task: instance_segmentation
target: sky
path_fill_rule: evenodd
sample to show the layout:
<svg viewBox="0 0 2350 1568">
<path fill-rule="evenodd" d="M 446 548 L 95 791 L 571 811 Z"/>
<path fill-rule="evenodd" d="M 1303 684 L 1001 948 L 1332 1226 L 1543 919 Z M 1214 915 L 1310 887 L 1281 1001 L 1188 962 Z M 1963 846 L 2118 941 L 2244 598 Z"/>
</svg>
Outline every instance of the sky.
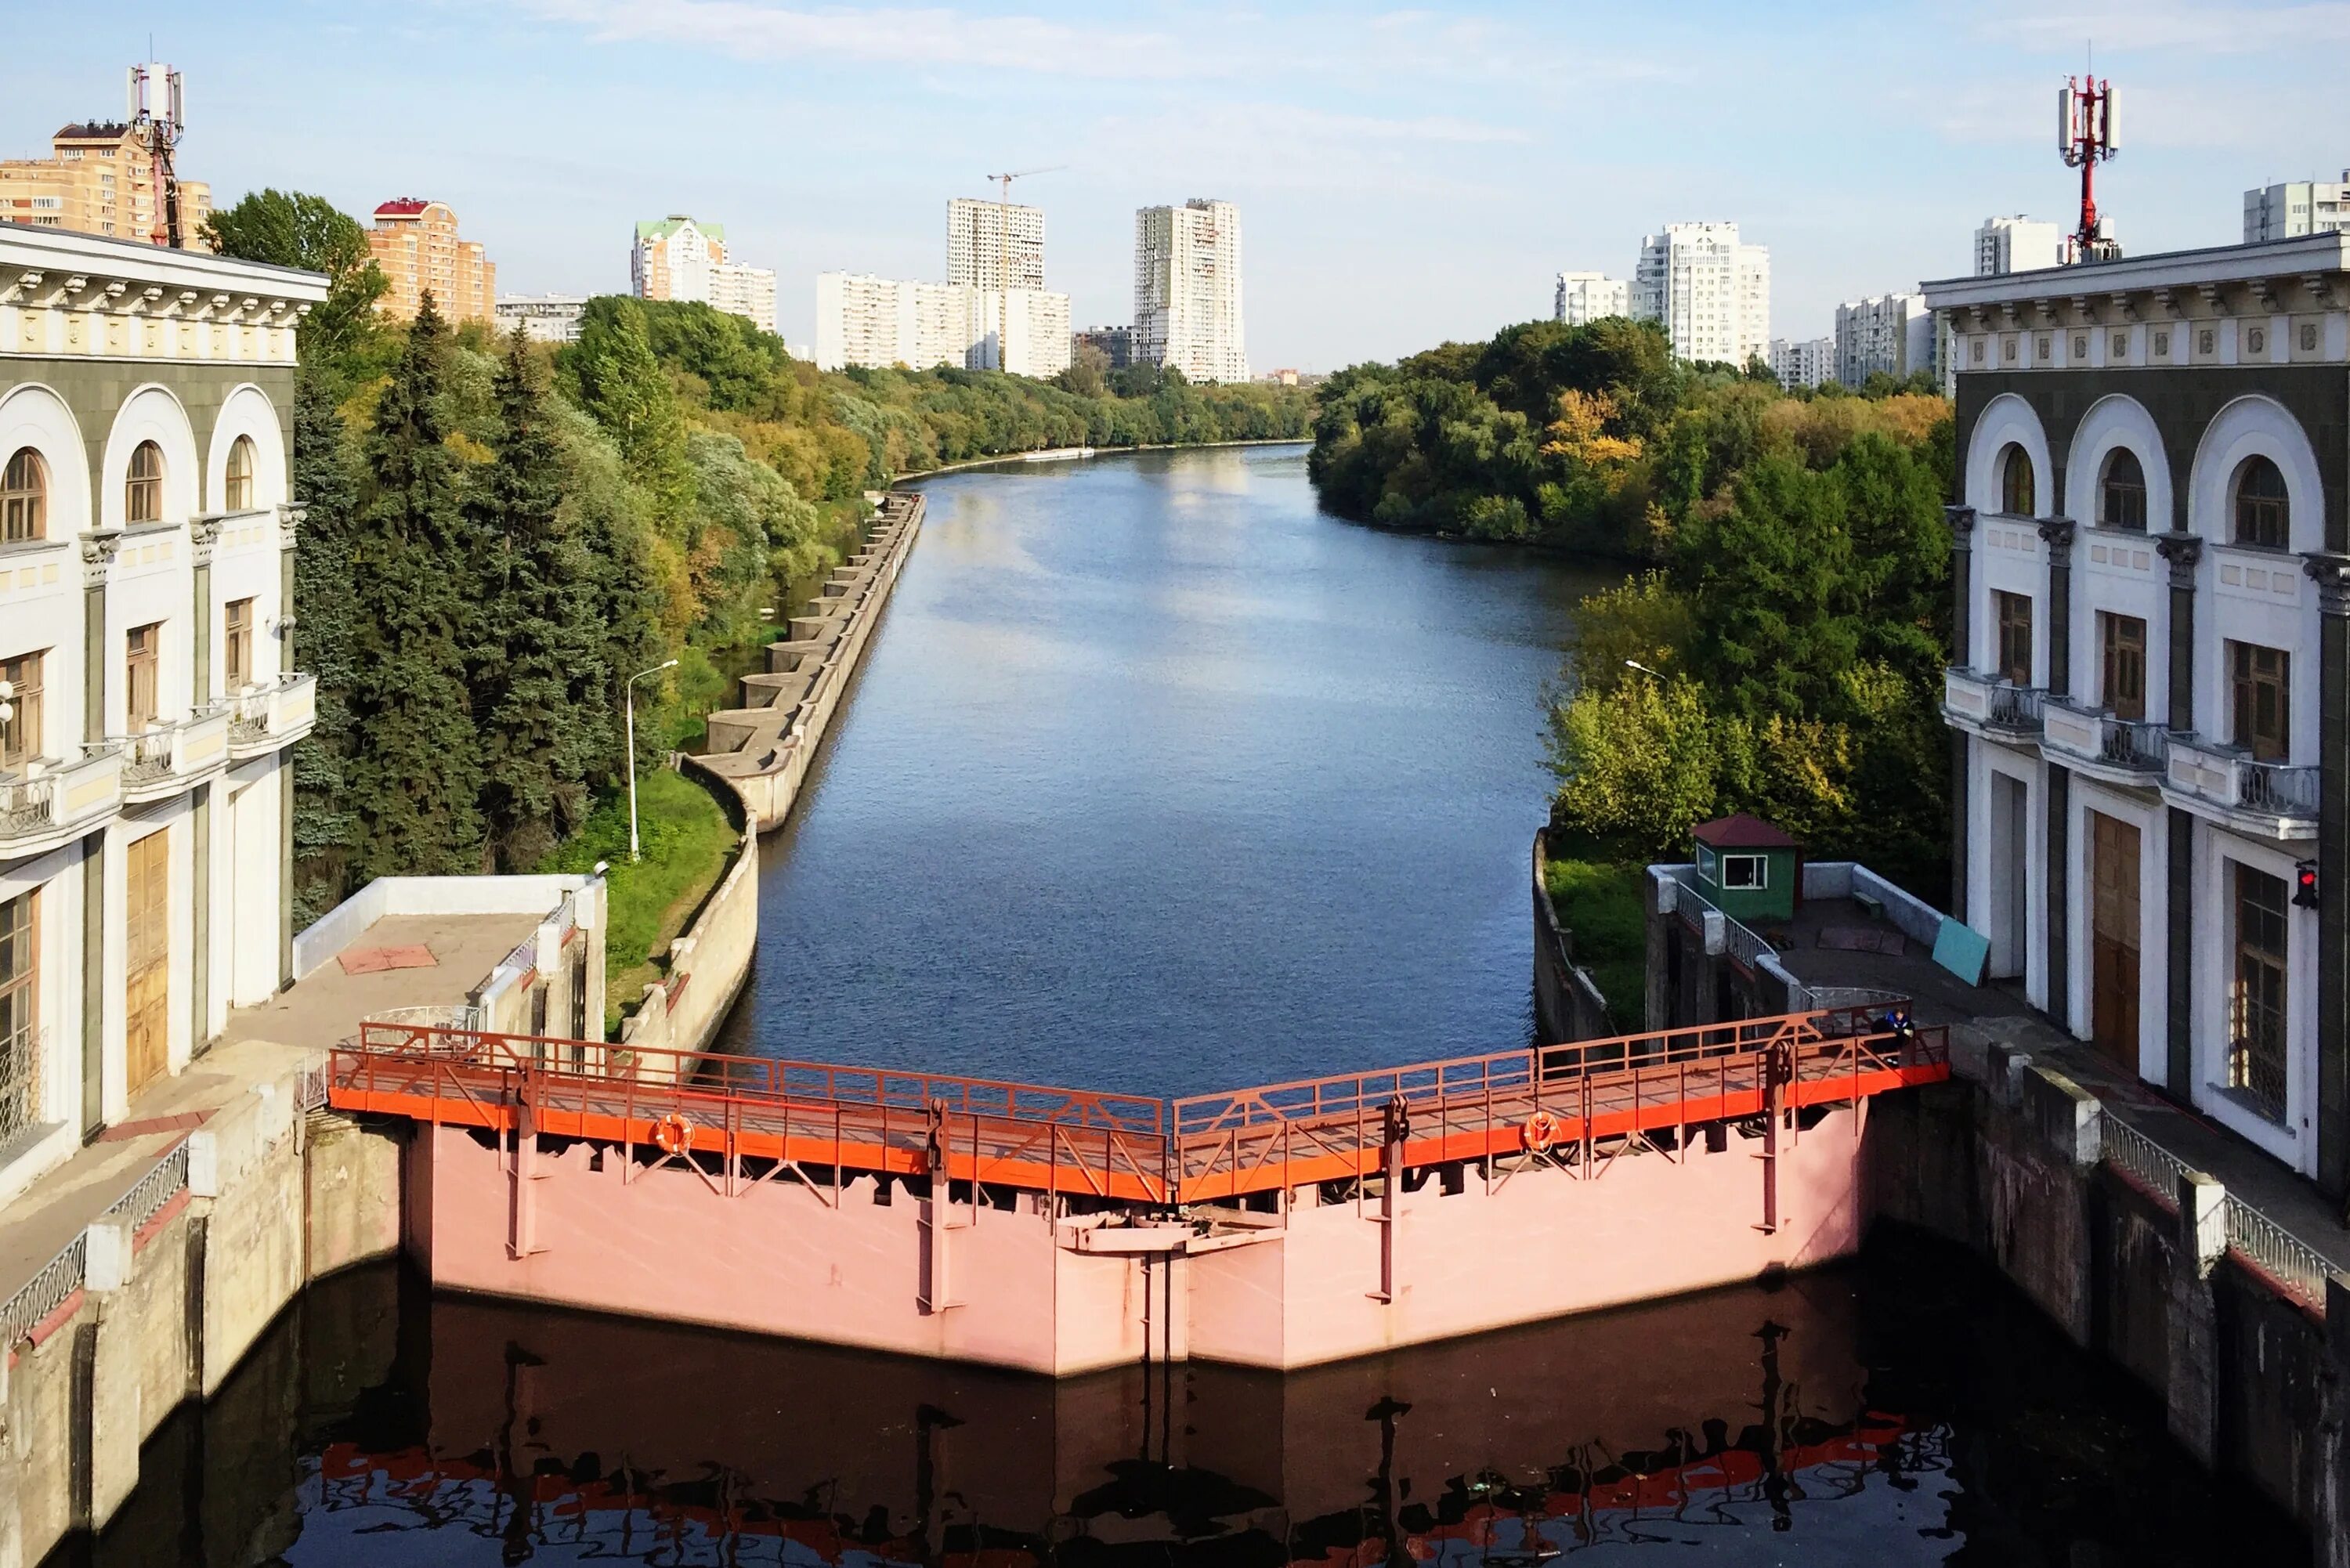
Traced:
<svg viewBox="0 0 2350 1568">
<path fill-rule="evenodd" d="M 1070 293 L 1077 325 L 1130 320 L 1134 209 L 1204 195 L 1240 205 L 1249 355 L 1253 367 L 1332 370 L 1548 315 L 1557 271 L 1629 275 L 1642 235 L 1671 221 L 1731 219 L 1773 254 L 1773 335 L 1825 336 L 1837 302 L 1967 271 L 1974 226 L 1994 212 L 2073 222 L 2078 182 L 2055 155 L 2054 90 L 2089 59 L 2120 88 L 2121 156 L 2099 173 L 2099 202 L 2131 253 L 2237 242 L 2244 188 L 2350 168 L 2350 100 L 2339 89 L 2350 3 L 2193 5 L 2161 0 L 1916 5 L 1494 5 L 1421 9 L 1194 4 L 816 5 L 804 0 L 187 0 L 99 8 L 4 0 L 13 64 L 0 105 L 0 156 L 40 156 L 58 124 L 120 111 L 123 67 L 152 52 L 186 73 L 189 123 L 179 163 L 224 203 L 263 185 L 320 192 L 358 216 L 398 194 L 444 200 L 497 264 L 500 293 L 625 291 L 632 223 L 678 212 L 724 224 L 733 257 L 777 271 L 778 327 L 792 343 L 813 341 L 816 275 L 831 269 L 943 277 L 947 200 L 991 193 L 990 171 L 1058 166 L 1015 183 L 1014 197 L 1046 210 L 1046 285 Z"/>
</svg>

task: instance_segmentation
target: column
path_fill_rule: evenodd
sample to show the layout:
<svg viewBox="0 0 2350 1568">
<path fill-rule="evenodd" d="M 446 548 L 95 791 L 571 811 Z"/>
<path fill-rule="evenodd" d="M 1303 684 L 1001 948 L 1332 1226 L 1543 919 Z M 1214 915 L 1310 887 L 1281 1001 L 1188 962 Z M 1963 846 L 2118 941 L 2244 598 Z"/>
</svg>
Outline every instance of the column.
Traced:
<svg viewBox="0 0 2350 1568">
<path fill-rule="evenodd" d="M 2195 822 L 2191 813 L 2175 806 L 2168 809 L 2166 1088 L 2182 1101 L 2191 1100 L 2194 1090 L 2193 1062 Z M 2170 624 L 2168 665 L 2168 730 L 2179 734 L 2194 731 L 2195 594 L 2203 541 L 2197 535 L 2175 531 L 2156 536 L 2156 547 L 2169 566 Z"/>
<path fill-rule="evenodd" d="M 2319 767 L 2317 1023 L 2318 1082 L 2316 1117 L 2318 1185 L 2330 1197 L 2340 1199 L 2350 1188 L 2350 712 L 2345 710 L 2350 695 L 2350 555 L 2319 552 L 2305 556 L 2305 570 L 2316 584 L 2321 618 L 2318 687 L 2320 694 Z"/>
<path fill-rule="evenodd" d="M 2047 789 L 2045 936 L 2048 981 L 2046 1010 L 2057 1026 L 2069 1029 L 2069 770 L 2052 763 L 2045 765 Z M 2047 547 L 2049 562 L 2049 648 L 2047 689 L 2052 699 L 2071 697 L 2070 552 L 2076 528 L 2072 519 L 2057 516 L 2043 520 L 2036 530 Z"/>
<path fill-rule="evenodd" d="M 110 567 L 120 545 L 120 532 L 88 534 L 80 541 L 84 570 L 84 742 L 97 745 L 106 735 L 106 674 L 110 663 L 107 620 L 107 588 Z"/>
<path fill-rule="evenodd" d="M 2072 520 L 2059 516 L 2040 521 L 2036 530 L 2047 547 L 2049 565 L 2049 674 L 2047 691 L 2054 697 L 2071 697 L 2070 552 L 2076 526 Z"/>
<path fill-rule="evenodd" d="M 212 699 L 211 660 L 212 648 L 212 566 L 215 543 L 222 524 L 216 516 L 199 516 L 192 519 L 189 527 L 192 562 L 192 705 L 199 708 Z"/>
<path fill-rule="evenodd" d="M 106 910 L 105 833 L 101 828 L 82 839 L 81 1129 L 87 1139 L 105 1125 L 104 1055 Z M 110 664 L 107 621 L 107 584 L 120 542 L 120 533 L 93 533 L 81 538 L 84 583 L 84 740 L 87 744 L 101 743 L 106 732 L 106 673 Z"/>
<path fill-rule="evenodd" d="M 280 838 L 279 859 L 279 983 L 281 991 L 294 982 L 295 826 L 296 797 L 293 753 L 289 747 L 276 753 Z M 295 670 L 295 625 L 296 552 L 298 532 L 307 514 L 300 505 L 288 504 L 278 507 L 281 553 L 281 579 L 278 618 L 280 677 Z"/>
<path fill-rule="evenodd" d="M 212 950 L 210 926 L 212 912 L 211 865 L 212 786 L 207 783 L 193 789 L 191 804 L 192 842 L 191 1057 L 203 1054 L 210 1044 L 209 1012 Z M 221 522 L 216 516 L 199 516 L 190 520 L 193 602 L 191 718 L 212 701 L 212 565 Z"/>
<path fill-rule="evenodd" d="M 1963 923 L 1968 918 L 1968 871 L 1970 818 L 1970 785 L 1971 742 L 1966 732 L 1951 725 L 1948 731 L 1950 750 L 1951 856 L 1948 909 L 1953 917 Z M 1951 536 L 1953 610 L 1951 644 L 1953 666 L 1971 670 L 1971 537 L 1977 520 L 1976 508 L 1951 504 L 1943 508 Z"/>
</svg>

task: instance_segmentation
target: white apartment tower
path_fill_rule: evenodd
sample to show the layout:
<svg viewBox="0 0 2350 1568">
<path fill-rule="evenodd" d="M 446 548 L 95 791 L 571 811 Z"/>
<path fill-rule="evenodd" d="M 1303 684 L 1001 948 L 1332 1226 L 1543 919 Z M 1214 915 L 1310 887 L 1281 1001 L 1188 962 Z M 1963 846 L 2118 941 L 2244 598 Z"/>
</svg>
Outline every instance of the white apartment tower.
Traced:
<svg viewBox="0 0 2350 1568">
<path fill-rule="evenodd" d="M 1630 285 L 1626 280 L 1615 279 L 1596 272 L 1580 271 L 1558 273 L 1555 291 L 1555 319 L 1572 326 L 1612 317 L 1623 317 L 1630 315 Z"/>
<path fill-rule="evenodd" d="M 672 214 L 664 220 L 638 223 L 631 252 L 631 288 L 639 298 L 700 302 L 746 318 L 764 331 L 775 331 L 775 275 L 772 270 L 740 265 L 728 261 L 723 225 L 700 223 L 684 214 Z"/>
<path fill-rule="evenodd" d="M 1782 386 L 1791 389 L 1797 387 L 1816 388 L 1835 376 L 1835 339 L 1825 337 L 1804 340 L 1773 339 L 1767 358 L 1770 369 Z"/>
<path fill-rule="evenodd" d="M 1686 360 L 1738 364 L 1767 355 L 1769 343 L 1769 256 L 1767 247 L 1742 243 L 1735 222 L 1669 223 L 1661 234 L 1646 236 L 1630 293 L 1633 315 L 1662 323 L 1676 356 Z"/>
<path fill-rule="evenodd" d="M 1249 379 L 1243 325 L 1241 231 L 1236 207 L 1230 202 L 1194 198 L 1180 206 L 1150 206 L 1136 213 L 1135 359 L 1177 369 L 1190 380 L 1235 382 Z"/>
<path fill-rule="evenodd" d="M 1070 302 L 1067 294 L 1019 288 L 1005 294 L 959 284 L 897 280 L 832 271 L 817 278 L 817 332 L 815 360 L 819 369 L 907 368 L 917 371 L 941 367 L 979 369 L 999 369 L 999 336 L 1009 338 L 1008 369 L 1040 379 L 1056 375 L 1070 365 Z"/>
<path fill-rule="evenodd" d="M 1833 375 L 1846 386 L 1858 389 L 1872 373 L 1881 372 L 1898 379 L 1935 369 L 1933 320 L 1921 294 L 1890 294 L 1839 304 L 1835 315 Z"/>
<path fill-rule="evenodd" d="M 2350 170 L 2345 170 L 2340 182 L 2293 182 L 2249 190 L 2243 195 L 2243 241 L 2250 244 L 2350 229 Z"/>
<path fill-rule="evenodd" d="M 1045 286 L 1045 214 L 1038 207 L 958 197 L 950 201 L 948 233 L 948 283 L 983 288 L 1010 287 L 1015 290 L 1042 290 Z"/>
<path fill-rule="evenodd" d="M 1973 275 L 1989 276 L 2056 266 L 2064 261 L 2065 236 L 2055 223 L 2033 221 L 2020 215 L 1990 217 L 1976 230 Z"/>
</svg>

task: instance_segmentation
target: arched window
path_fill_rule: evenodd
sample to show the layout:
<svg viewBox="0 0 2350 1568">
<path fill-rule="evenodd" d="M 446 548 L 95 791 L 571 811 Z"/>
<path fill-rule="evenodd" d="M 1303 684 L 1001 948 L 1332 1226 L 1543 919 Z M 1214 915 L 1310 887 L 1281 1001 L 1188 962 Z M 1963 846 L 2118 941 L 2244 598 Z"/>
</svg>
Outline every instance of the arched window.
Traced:
<svg viewBox="0 0 2350 1568">
<path fill-rule="evenodd" d="M 19 450 L 9 458 L 4 471 L 0 471 L 0 544 L 46 538 L 47 473 L 39 454 L 29 447 Z"/>
<path fill-rule="evenodd" d="M 2147 489 L 2143 469 L 2137 456 L 2126 448 L 2116 448 L 2107 458 L 2100 483 L 2098 520 L 2102 526 L 2144 532 L 2147 526 Z"/>
<path fill-rule="evenodd" d="M 238 436 L 233 443 L 225 465 L 224 510 L 231 512 L 250 511 L 254 506 L 255 477 L 255 447 L 249 437 Z"/>
<path fill-rule="evenodd" d="M 2237 470 L 2232 482 L 2233 543 L 2281 550 L 2289 547 L 2289 497 L 2283 476 L 2272 460 L 2256 454 L 2244 460 Z"/>
<path fill-rule="evenodd" d="M 129 525 L 158 521 L 162 517 L 163 458 L 159 445 L 151 441 L 140 442 L 131 454 L 126 481 L 125 498 L 125 520 Z"/>
<path fill-rule="evenodd" d="M 2007 515 L 2024 517 L 2035 515 L 2035 483 L 2031 457 L 2019 443 L 2009 443 L 2000 455 L 2001 511 Z"/>
</svg>

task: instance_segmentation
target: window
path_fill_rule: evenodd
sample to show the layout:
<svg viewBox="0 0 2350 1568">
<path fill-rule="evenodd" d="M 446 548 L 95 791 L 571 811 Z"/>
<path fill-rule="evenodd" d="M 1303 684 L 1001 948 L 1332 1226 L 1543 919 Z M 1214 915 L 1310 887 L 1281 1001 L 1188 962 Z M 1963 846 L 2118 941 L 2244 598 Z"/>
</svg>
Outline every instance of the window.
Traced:
<svg viewBox="0 0 2350 1568">
<path fill-rule="evenodd" d="M 2141 722 L 2146 717 L 2146 675 L 2147 624 L 2142 618 L 2102 612 L 2099 618 L 2103 653 L 2103 701 L 2116 719 Z"/>
<path fill-rule="evenodd" d="M 10 1137 L 32 1124 L 37 1106 L 37 949 L 36 889 L 0 903 L 0 1137 Z"/>
<path fill-rule="evenodd" d="M 2229 1086 L 2242 1092 L 2266 1116 L 2282 1121 L 2287 1109 L 2286 1033 L 2288 938 L 2288 902 L 2285 880 L 2233 862 L 2235 953 L 2229 1069 Z"/>
<path fill-rule="evenodd" d="M 224 509 L 231 513 L 253 510 L 255 485 L 255 449 L 250 438 L 240 436 L 233 442 L 226 462 L 224 487 Z"/>
<path fill-rule="evenodd" d="M 2144 532 L 2147 527 L 2147 491 L 2143 469 L 2137 456 L 2126 448 L 2117 448 L 2108 456 L 2100 483 L 2099 521 L 2102 526 Z"/>
<path fill-rule="evenodd" d="M 2011 443 L 2001 452 L 1999 482 L 2002 500 L 2001 511 L 2008 515 L 2025 517 L 2035 515 L 2035 481 L 2031 458 L 2020 444 Z"/>
<path fill-rule="evenodd" d="M 162 516 L 162 488 L 163 461 L 160 447 L 152 441 L 140 442 L 131 454 L 126 481 L 125 500 L 125 521 L 130 524 L 160 521 Z"/>
<path fill-rule="evenodd" d="M 1767 858 L 1761 854 L 1723 855 L 1721 858 L 1721 874 L 1720 886 L 1726 890 L 1761 890 L 1767 888 Z"/>
<path fill-rule="evenodd" d="M 2274 462 L 2262 455 L 2247 458 L 2237 469 L 2232 483 L 2233 542 L 2238 545 L 2276 549 L 2289 548 L 2289 496 L 2282 472 Z"/>
<path fill-rule="evenodd" d="M 2289 753 L 2289 656 L 2284 650 L 2231 640 L 2227 643 L 2233 709 L 2231 740 L 2259 762 L 2282 762 Z"/>
<path fill-rule="evenodd" d="M 159 710 L 159 653 L 161 627 L 161 622 L 131 629 L 127 636 L 126 653 L 127 730 L 133 734 L 143 732 L 157 720 Z"/>
<path fill-rule="evenodd" d="M 229 602 L 225 607 L 224 649 L 226 690 L 232 693 L 240 691 L 253 681 L 252 640 L 255 600 L 249 597 Z"/>
<path fill-rule="evenodd" d="M 39 454 L 30 448 L 23 448 L 9 458 L 4 471 L 0 471 L 0 543 L 14 543 L 46 538 L 46 470 Z"/>
<path fill-rule="evenodd" d="M 11 711 L 9 716 L 0 722 L 0 768 L 16 768 L 41 754 L 43 726 L 42 653 L 31 653 L 0 661 L 0 680 L 9 688 L 5 700 Z"/>
<path fill-rule="evenodd" d="M 2032 685 L 2033 653 L 2033 602 L 2029 596 L 1995 590 L 1993 596 L 1997 622 L 1997 676 L 2018 688 Z"/>
</svg>

